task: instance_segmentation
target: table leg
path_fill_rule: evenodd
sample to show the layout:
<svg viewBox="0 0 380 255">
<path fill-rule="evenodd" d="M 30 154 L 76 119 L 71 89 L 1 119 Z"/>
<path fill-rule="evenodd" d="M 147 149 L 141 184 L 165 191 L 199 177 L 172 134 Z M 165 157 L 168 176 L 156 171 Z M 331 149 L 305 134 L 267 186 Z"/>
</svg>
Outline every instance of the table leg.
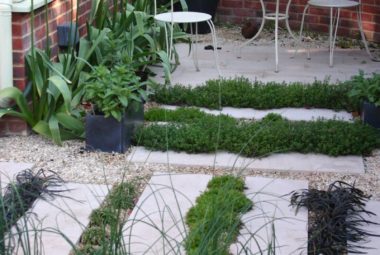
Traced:
<svg viewBox="0 0 380 255">
<path fill-rule="evenodd" d="M 209 26 L 210 27 L 213 44 L 214 50 L 214 56 L 215 64 L 219 77 L 221 77 L 221 73 L 219 65 L 218 52 L 218 47 L 217 43 L 216 30 L 213 22 L 211 21 L 213 20 L 208 20 L 207 23 Z"/>
</svg>

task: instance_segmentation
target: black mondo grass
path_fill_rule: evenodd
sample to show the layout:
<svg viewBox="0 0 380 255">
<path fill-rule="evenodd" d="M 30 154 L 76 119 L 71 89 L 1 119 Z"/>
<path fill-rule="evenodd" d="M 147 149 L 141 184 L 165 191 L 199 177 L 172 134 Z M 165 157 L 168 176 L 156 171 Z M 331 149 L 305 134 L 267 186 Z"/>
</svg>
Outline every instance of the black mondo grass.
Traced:
<svg viewBox="0 0 380 255">
<path fill-rule="evenodd" d="M 380 224 L 367 219 L 368 216 L 374 216 L 375 214 L 365 209 L 366 202 L 371 198 L 359 189 L 355 188 L 355 184 L 351 185 L 341 181 L 335 181 L 330 185 L 326 191 L 314 189 L 295 191 L 292 192 L 291 201 L 291 205 L 295 206 L 297 211 L 302 207 L 306 207 L 309 211 L 311 217 L 309 225 L 308 254 L 313 255 L 317 255 L 321 254 L 325 255 L 348 254 L 346 253 L 357 254 L 366 254 L 365 250 L 370 248 L 363 245 L 369 236 L 380 236 L 366 230 L 366 226 L 370 224 Z"/>
<path fill-rule="evenodd" d="M 2 233 L 9 231 L 12 226 L 23 216 L 38 198 L 43 199 L 48 199 L 58 195 L 63 192 L 68 190 L 60 188 L 64 182 L 55 172 L 41 169 L 34 174 L 29 168 L 17 174 L 14 181 L 11 181 L 4 189 L 4 191 L 0 200 L 0 217 L 2 228 Z"/>
</svg>

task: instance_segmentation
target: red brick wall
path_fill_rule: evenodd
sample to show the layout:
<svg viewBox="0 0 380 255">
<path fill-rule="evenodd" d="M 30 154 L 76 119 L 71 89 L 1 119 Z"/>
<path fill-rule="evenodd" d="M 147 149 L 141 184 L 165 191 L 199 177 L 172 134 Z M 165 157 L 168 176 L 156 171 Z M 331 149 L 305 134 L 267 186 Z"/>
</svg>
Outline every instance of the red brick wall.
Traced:
<svg viewBox="0 0 380 255">
<path fill-rule="evenodd" d="M 31 48 L 31 20 L 30 13 L 12 13 L 13 50 L 13 58 L 14 65 L 13 69 L 14 73 L 14 85 L 23 90 L 27 83 L 25 64 L 25 56 Z M 49 18 L 49 38 L 51 45 L 53 56 L 58 53 L 57 38 L 57 25 L 59 25 L 70 21 L 72 8 L 74 10 L 73 16 L 75 20 L 76 8 L 76 1 L 73 1 L 74 5 L 71 9 L 71 0 L 55 0 L 49 4 L 49 10 L 48 14 Z M 35 10 L 34 25 L 34 31 L 35 45 L 40 48 L 45 48 L 46 39 L 45 6 Z M 86 34 L 86 28 L 85 23 L 91 8 L 91 0 L 76 0 L 80 2 L 79 9 L 79 31 L 82 36 Z"/>
<path fill-rule="evenodd" d="M 218 20 L 225 22 L 229 22 L 237 24 L 241 24 L 248 19 L 253 19 L 260 23 L 262 15 L 260 1 L 258 0 L 220 0 L 218 10 Z M 367 38 L 371 41 L 380 42 L 380 0 L 362 0 L 363 20 L 363 25 Z M 310 8 L 310 14 L 306 19 L 306 28 L 314 31 L 327 32 L 329 24 L 329 12 L 327 9 L 315 8 Z M 357 37 L 358 33 L 355 9 L 342 9 L 340 24 L 338 31 L 339 35 Z M 290 9 L 290 25 L 297 31 L 299 28 L 303 10 L 307 0 L 293 0 Z M 263 0 L 267 5 L 267 10 L 275 11 L 275 0 Z M 281 5 L 280 10 L 285 11 L 287 0 L 280 0 Z"/>
</svg>

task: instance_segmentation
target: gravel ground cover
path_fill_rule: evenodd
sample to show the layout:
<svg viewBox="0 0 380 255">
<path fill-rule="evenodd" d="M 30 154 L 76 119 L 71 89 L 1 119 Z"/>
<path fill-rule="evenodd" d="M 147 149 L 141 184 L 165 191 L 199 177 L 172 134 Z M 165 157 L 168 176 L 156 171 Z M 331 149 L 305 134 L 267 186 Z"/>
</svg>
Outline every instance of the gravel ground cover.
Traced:
<svg viewBox="0 0 380 255">
<path fill-rule="evenodd" d="M 215 169 L 212 167 L 185 167 L 171 166 L 169 167 L 165 164 L 132 164 L 128 162 L 126 158 L 128 153 L 124 154 L 111 154 L 99 152 L 88 152 L 84 150 L 85 142 L 76 140 L 64 142 L 62 148 L 41 137 L 36 135 L 32 135 L 27 137 L 20 136 L 0 137 L 0 161 L 31 162 L 35 164 L 34 170 L 42 169 L 47 169 L 57 172 L 64 180 L 72 182 L 105 184 L 104 183 L 112 184 L 120 182 L 125 178 L 130 179 L 137 177 L 147 181 L 154 172 L 161 171 L 166 171 L 182 173 L 202 173 L 219 175 L 225 173 L 231 173 L 231 169 Z M 242 170 L 243 175 L 290 179 L 305 179 L 310 181 L 310 187 L 322 189 L 326 189 L 330 183 L 336 180 L 342 180 L 351 183 L 356 182 L 357 187 L 374 196 L 374 198 L 380 200 L 380 150 L 375 150 L 371 156 L 365 158 L 365 162 L 366 174 L 352 174 L 322 173 L 289 172 L 253 170 Z"/>
</svg>

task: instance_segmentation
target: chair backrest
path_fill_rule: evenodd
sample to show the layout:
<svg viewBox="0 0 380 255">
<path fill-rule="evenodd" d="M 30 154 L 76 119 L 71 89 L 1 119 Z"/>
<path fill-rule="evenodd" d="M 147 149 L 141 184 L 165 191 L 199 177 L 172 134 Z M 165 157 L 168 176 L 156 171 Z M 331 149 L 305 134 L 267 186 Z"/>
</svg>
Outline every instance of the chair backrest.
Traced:
<svg viewBox="0 0 380 255">
<path fill-rule="evenodd" d="M 157 13 L 157 0 L 154 0 L 154 15 L 158 14 Z M 173 0 L 170 0 L 171 4 L 171 12 L 175 11 L 174 10 L 174 4 Z"/>
</svg>

